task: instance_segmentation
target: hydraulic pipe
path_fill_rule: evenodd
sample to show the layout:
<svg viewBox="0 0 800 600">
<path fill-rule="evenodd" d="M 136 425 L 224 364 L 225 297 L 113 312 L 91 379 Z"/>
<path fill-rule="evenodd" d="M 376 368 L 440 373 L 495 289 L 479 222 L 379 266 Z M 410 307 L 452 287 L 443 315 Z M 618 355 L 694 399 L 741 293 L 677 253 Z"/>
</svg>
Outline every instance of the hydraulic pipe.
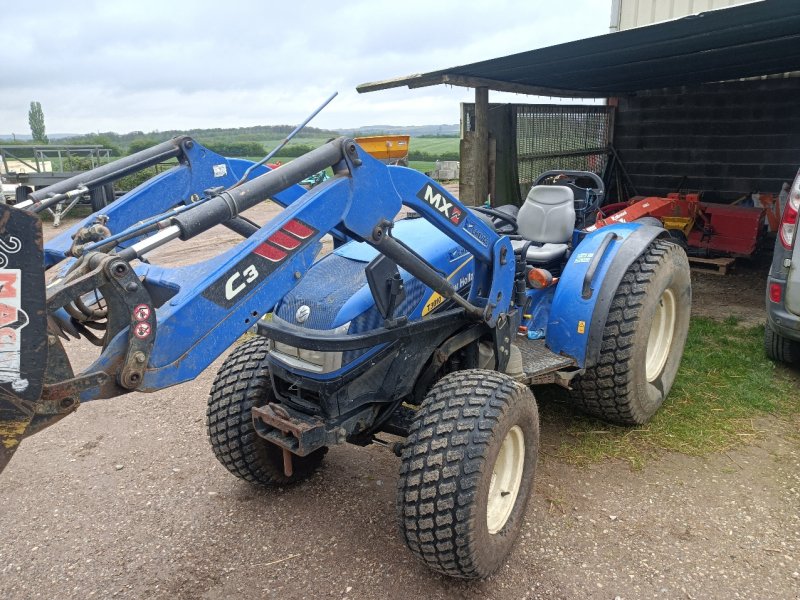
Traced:
<svg viewBox="0 0 800 600">
<path fill-rule="evenodd" d="M 158 223 L 149 226 L 147 230 L 159 229 L 158 233 L 146 238 L 119 252 L 118 256 L 126 260 L 132 260 L 175 239 L 187 240 L 217 225 L 227 223 L 249 208 L 313 174 L 321 170 L 338 164 L 347 153 L 357 157 L 354 141 L 344 137 L 340 137 L 274 170 L 270 171 L 242 184 L 238 187 L 192 205 L 191 209 L 175 216 L 167 217 Z"/>
<path fill-rule="evenodd" d="M 249 178 L 250 173 L 257 167 L 266 163 L 274 156 L 298 133 L 320 112 L 338 95 L 338 92 L 334 92 L 316 109 L 269 153 L 258 162 L 249 167 L 242 176 L 230 189 L 237 187 Z"/>
<path fill-rule="evenodd" d="M 168 221 L 169 218 L 186 211 L 192 209 L 199 204 L 206 202 L 208 198 L 203 198 L 194 203 L 186 205 L 180 205 L 160 214 L 142 221 L 120 232 L 95 243 L 89 244 L 82 249 L 81 254 L 85 254 L 92 251 L 104 251 L 118 244 L 147 233 L 162 228 L 161 224 Z"/>
</svg>

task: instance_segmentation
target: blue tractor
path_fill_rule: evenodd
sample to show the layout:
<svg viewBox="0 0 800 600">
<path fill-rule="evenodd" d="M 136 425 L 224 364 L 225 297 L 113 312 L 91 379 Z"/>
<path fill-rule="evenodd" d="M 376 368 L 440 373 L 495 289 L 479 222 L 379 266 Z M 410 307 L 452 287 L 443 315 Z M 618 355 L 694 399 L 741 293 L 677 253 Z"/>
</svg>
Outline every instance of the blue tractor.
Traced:
<svg viewBox="0 0 800 600">
<path fill-rule="evenodd" d="M 434 570 L 460 578 L 483 578 L 502 565 L 521 528 L 536 469 L 539 433 L 538 413 L 531 386 L 561 384 L 579 408 L 619 424 L 647 422 L 668 395 L 681 357 L 688 326 L 691 294 L 687 258 L 661 228 L 641 223 L 613 225 L 588 234 L 576 225 L 602 192 L 601 184 L 579 185 L 584 173 L 560 173 L 532 188 L 521 209 L 468 208 L 435 182 L 412 169 L 381 164 L 348 138 L 338 138 L 276 170 L 217 155 L 187 137 L 179 137 L 33 194 L 23 206 L 0 206 L 0 361 L 0 468 L 6 465 L 22 439 L 74 412 L 80 403 L 136 391 L 151 392 L 192 379 L 233 345 L 217 375 L 208 402 L 208 433 L 215 456 L 235 476 L 266 487 L 301 481 L 318 467 L 329 447 L 342 443 L 387 445 L 401 458 L 397 505 L 400 528 L 410 551 Z M 43 245 L 38 211 L 167 158 L 178 158 L 178 166 L 154 178 Z M 219 224 L 240 234 L 243 241 L 214 258 L 176 269 L 148 261 L 149 252 L 173 241 L 188 241 Z M 97 345 L 98 357 L 82 372 L 72 370 L 68 347 L 78 337 Z M 266 224 L 255 223 L 241 214 L 268 198 L 286 208 Z M 329 167 L 334 176 L 308 191 L 297 182 Z M 331 234 L 334 250 L 320 258 L 321 237 Z M 258 335 L 236 343 L 254 325 Z"/>
</svg>

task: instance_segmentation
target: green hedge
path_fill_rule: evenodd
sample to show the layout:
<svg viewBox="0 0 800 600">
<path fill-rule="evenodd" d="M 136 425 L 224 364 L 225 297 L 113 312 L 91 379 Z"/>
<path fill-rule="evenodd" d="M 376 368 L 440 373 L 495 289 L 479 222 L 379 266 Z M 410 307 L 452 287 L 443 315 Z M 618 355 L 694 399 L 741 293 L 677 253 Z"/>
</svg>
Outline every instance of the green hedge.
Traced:
<svg viewBox="0 0 800 600">
<path fill-rule="evenodd" d="M 444 152 L 436 154 L 411 150 L 408 157 L 411 161 L 434 161 L 438 160 L 445 161 L 460 161 L 459 152 Z"/>
<path fill-rule="evenodd" d="M 213 142 L 206 145 L 210 150 L 223 156 L 232 157 L 265 156 L 267 152 L 262 144 L 257 142 L 235 141 L 221 142 Z"/>
</svg>

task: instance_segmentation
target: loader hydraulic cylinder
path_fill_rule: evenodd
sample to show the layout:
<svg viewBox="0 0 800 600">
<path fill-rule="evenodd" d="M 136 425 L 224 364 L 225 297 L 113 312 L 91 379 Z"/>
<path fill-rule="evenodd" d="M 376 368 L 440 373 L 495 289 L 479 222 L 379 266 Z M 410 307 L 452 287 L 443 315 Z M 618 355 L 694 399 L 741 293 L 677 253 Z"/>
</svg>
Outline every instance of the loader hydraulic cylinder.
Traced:
<svg viewBox="0 0 800 600">
<path fill-rule="evenodd" d="M 347 150 L 346 146 L 353 143 L 345 138 L 338 138 L 294 160 L 255 179 L 245 182 L 231 190 L 222 193 L 212 198 L 193 209 L 172 218 L 171 222 L 180 229 L 180 239 L 187 240 L 217 225 L 227 222 L 265 199 L 310 176 L 341 161 Z"/>
</svg>

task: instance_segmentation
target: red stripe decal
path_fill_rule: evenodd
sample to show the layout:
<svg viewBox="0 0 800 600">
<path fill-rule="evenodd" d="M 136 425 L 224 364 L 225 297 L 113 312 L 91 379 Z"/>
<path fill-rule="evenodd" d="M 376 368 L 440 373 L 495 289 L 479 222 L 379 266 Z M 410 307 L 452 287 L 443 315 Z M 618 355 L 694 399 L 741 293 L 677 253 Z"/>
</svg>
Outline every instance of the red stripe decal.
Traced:
<svg viewBox="0 0 800 600">
<path fill-rule="evenodd" d="M 314 233 L 314 229 L 311 228 L 297 220 L 292 220 L 285 224 L 282 229 L 296 236 L 301 239 L 306 239 Z"/>
<path fill-rule="evenodd" d="M 292 250 L 298 247 L 301 243 L 301 241 L 281 231 L 278 231 L 268 238 L 268 241 L 286 250 Z"/>
<path fill-rule="evenodd" d="M 254 253 L 267 259 L 273 262 L 279 262 L 287 257 L 287 253 L 266 243 L 263 243 L 254 249 Z"/>
</svg>

